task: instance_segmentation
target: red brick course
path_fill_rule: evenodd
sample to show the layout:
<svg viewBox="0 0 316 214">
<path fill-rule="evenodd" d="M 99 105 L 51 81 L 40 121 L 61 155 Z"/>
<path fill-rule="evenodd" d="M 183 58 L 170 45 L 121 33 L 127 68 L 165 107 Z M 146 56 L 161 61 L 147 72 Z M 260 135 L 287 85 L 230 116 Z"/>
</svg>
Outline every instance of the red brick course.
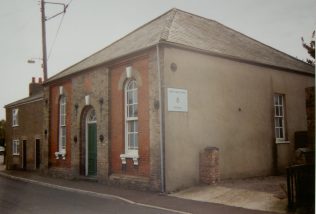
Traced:
<svg viewBox="0 0 316 214">
<path fill-rule="evenodd" d="M 131 62 L 129 64 L 119 65 L 112 68 L 110 72 L 111 75 L 110 80 L 110 119 L 110 143 L 111 141 L 110 150 L 110 173 L 119 174 L 123 174 L 148 177 L 149 175 L 150 154 L 149 149 L 150 142 L 149 141 L 149 104 L 148 87 L 149 89 L 148 80 L 148 58 L 141 58 Z M 139 162 L 138 166 L 134 166 L 132 159 L 127 159 L 127 166 L 122 169 L 122 163 L 120 157 L 120 155 L 124 153 L 125 137 L 125 127 L 124 119 L 125 121 L 124 102 L 124 90 L 119 87 L 119 82 L 122 75 L 124 75 L 125 69 L 127 65 L 131 65 L 135 71 L 139 73 L 141 80 L 140 86 L 138 86 L 138 121 L 139 127 L 138 131 L 139 147 Z"/>
<path fill-rule="evenodd" d="M 50 142 L 49 146 L 50 152 L 49 163 L 50 167 L 62 167 L 71 168 L 71 125 L 72 103 L 72 85 L 70 81 L 68 81 L 58 85 L 51 86 L 50 91 L 50 106 L 51 110 L 50 119 Z M 64 161 L 62 158 L 56 159 L 55 154 L 58 150 L 59 128 L 59 97 L 60 99 L 59 90 L 59 86 L 63 86 L 64 93 L 67 100 L 66 109 L 66 158 Z"/>
<path fill-rule="evenodd" d="M 204 151 L 200 153 L 199 173 L 200 178 L 200 182 L 206 184 L 213 184 L 219 181 L 220 177 L 219 170 L 219 152 L 218 148 L 214 147 L 209 147 L 205 149 L 204 150 Z"/>
</svg>

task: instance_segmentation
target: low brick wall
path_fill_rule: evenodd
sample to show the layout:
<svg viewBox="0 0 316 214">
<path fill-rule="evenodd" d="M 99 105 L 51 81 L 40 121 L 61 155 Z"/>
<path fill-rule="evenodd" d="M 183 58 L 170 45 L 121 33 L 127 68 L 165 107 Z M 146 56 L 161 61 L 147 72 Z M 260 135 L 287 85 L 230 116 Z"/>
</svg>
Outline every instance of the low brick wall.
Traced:
<svg viewBox="0 0 316 214">
<path fill-rule="evenodd" d="M 149 181 L 150 180 L 146 177 L 143 177 L 126 175 L 116 174 L 112 174 L 110 177 L 108 184 L 130 189 L 134 189 L 146 191 L 157 191 L 156 189 L 151 187 Z"/>
<path fill-rule="evenodd" d="M 219 165 L 219 149 L 215 147 L 206 147 L 200 154 L 199 173 L 200 183 L 207 184 L 214 184 L 220 180 Z"/>
</svg>

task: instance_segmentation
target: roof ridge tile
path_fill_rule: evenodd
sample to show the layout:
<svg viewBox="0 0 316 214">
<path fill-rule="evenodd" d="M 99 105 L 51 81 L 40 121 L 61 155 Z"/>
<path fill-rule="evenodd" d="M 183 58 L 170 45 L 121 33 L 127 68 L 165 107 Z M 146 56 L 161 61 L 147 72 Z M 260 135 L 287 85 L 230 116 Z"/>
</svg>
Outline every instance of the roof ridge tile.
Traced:
<svg viewBox="0 0 316 214">
<path fill-rule="evenodd" d="M 174 18 L 178 10 L 176 9 L 178 8 L 172 8 L 174 9 L 170 10 L 169 18 L 167 19 L 166 24 L 161 34 L 160 39 L 160 40 L 164 40 L 167 41 L 170 33 L 170 29 L 174 20 Z"/>
</svg>

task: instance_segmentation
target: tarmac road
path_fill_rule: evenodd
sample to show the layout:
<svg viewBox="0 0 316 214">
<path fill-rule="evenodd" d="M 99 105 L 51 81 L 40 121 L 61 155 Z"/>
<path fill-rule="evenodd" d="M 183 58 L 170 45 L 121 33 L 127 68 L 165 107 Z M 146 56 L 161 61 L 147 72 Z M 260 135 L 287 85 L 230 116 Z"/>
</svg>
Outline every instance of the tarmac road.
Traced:
<svg viewBox="0 0 316 214">
<path fill-rule="evenodd" d="M 156 192 L 140 191 L 134 190 L 82 180 L 68 180 L 42 176 L 38 172 L 32 171 L 10 170 L 5 170 L 5 166 L 0 164 L 0 214 L 13 213 L 56 213 L 60 214 L 65 213 L 138 213 L 160 213 L 197 214 L 275 214 L 275 212 L 271 212 L 248 209 L 207 202 L 192 200 L 169 196 L 165 194 L 160 194 Z"/>
<path fill-rule="evenodd" d="M 56 213 L 60 214 L 65 213 L 69 214 L 74 213 L 78 214 L 85 213 L 117 213 L 122 214 L 126 213 L 131 214 L 154 214 L 159 213 L 164 214 L 175 213 L 169 211 L 146 207 L 135 204 L 130 204 L 120 200 L 109 198 L 101 198 L 79 193 L 60 190 L 29 183 L 14 180 L 2 177 L 0 177 L 0 214 L 29 214 L 46 213 L 44 214 Z"/>
</svg>

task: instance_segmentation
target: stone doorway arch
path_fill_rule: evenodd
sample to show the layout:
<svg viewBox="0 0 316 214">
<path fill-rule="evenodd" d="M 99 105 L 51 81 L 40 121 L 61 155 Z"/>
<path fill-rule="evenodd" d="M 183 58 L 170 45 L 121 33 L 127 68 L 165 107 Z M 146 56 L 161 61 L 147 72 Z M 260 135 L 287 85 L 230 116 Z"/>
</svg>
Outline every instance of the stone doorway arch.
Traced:
<svg viewBox="0 0 316 214">
<path fill-rule="evenodd" d="M 91 105 L 83 110 L 83 113 L 81 119 L 81 132 L 80 155 L 80 174 L 86 176 L 96 176 L 97 174 L 97 122 L 95 109 L 94 109 Z"/>
</svg>

